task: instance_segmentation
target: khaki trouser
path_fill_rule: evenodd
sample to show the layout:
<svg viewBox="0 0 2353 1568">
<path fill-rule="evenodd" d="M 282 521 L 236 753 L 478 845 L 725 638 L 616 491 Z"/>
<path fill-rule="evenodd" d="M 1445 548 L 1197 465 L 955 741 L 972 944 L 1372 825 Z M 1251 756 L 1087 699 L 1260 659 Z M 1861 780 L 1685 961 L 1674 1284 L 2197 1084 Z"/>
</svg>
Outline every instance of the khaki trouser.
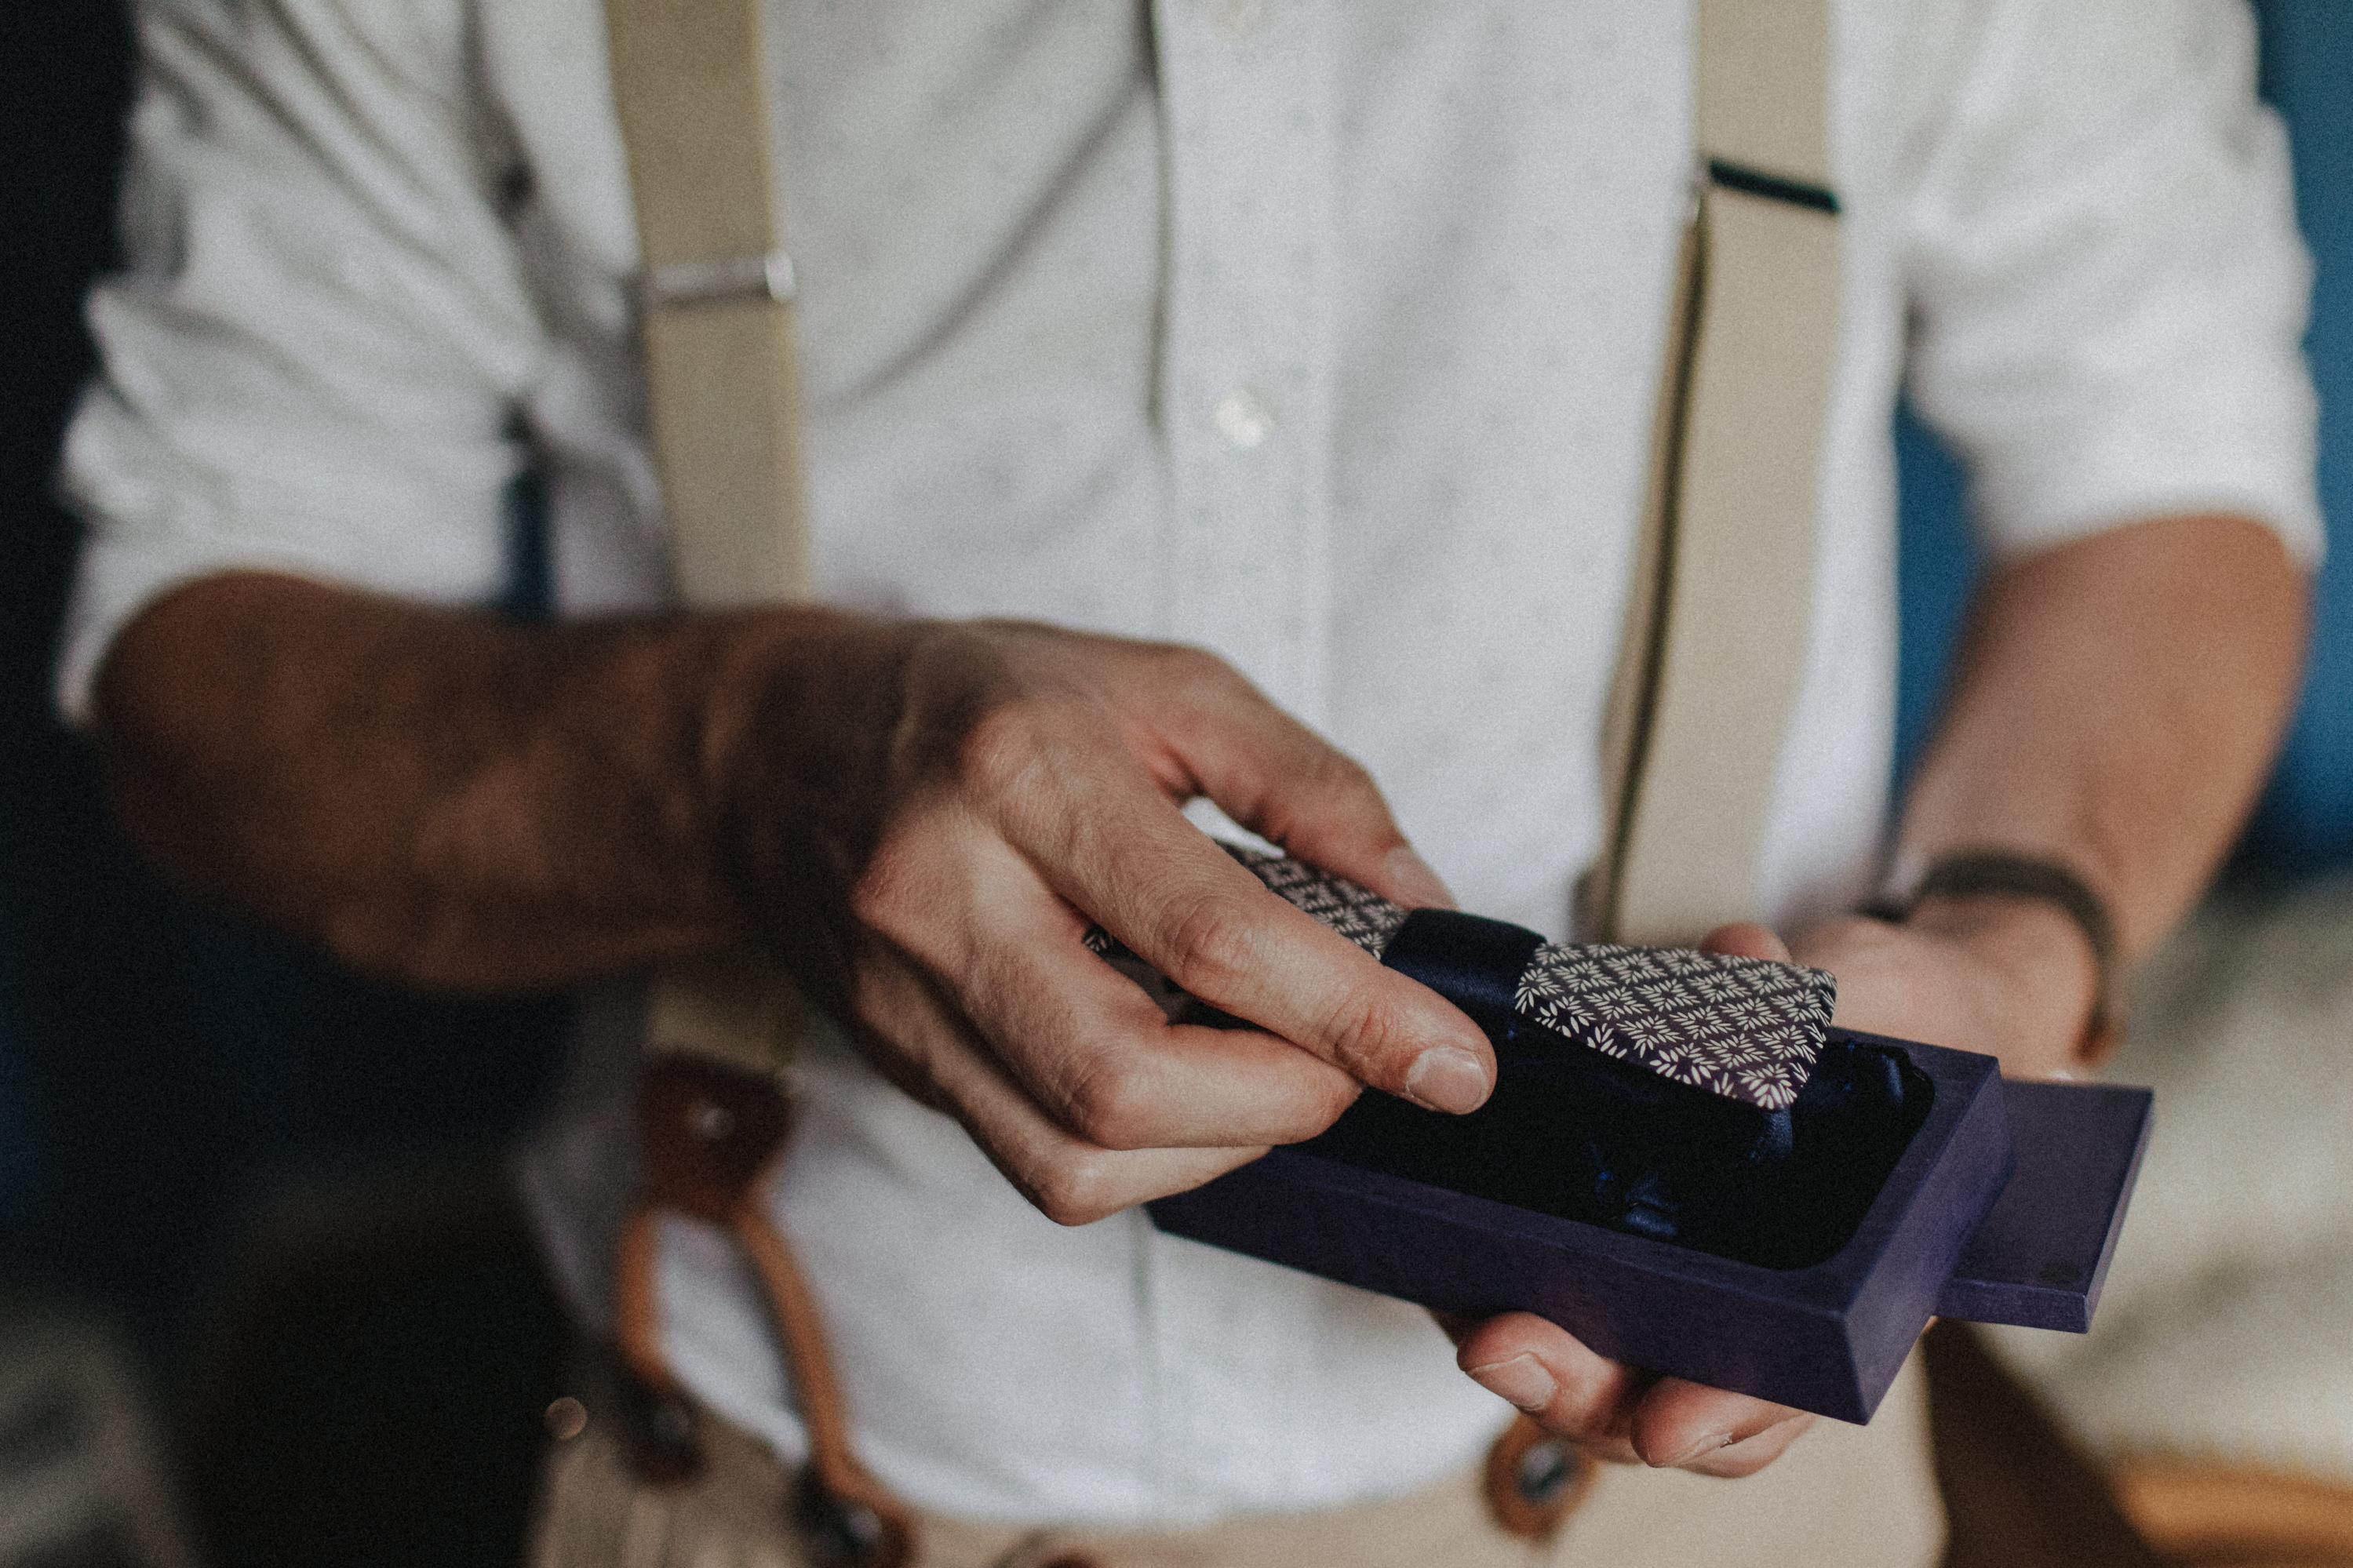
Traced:
<svg viewBox="0 0 2353 1568">
<path fill-rule="evenodd" d="M 1477 1477 L 1464 1475 L 1409 1497 L 1309 1514 L 1239 1518 L 1197 1531 L 1133 1533 L 1090 1529 L 1040 1530 L 923 1515 L 916 1568 L 1042 1568 L 1056 1562 L 1118 1568 L 1522 1568 L 1535 1564 L 1729 1568 L 1915 1568 L 1936 1562 L 1943 1545 L 1943 1516 L 1928 1458 L 1925 1380 L 1915 1353 L 1867 1429 L 1823 1420 L 1762 1475 L 1738 1481 L 1604 1465 L 1556 1539 L 1539 1548 L 1504 1533 L 1492 1521 Z M 615 1436 L 597 1421 L 552 1449 L 543 1471 L 532 1568 L 808 1568 L 788 1520 L 789 1475 L 762 1441 L 706 1415 L 703 1476 L 678 1489 L 651 1488 L 636 1479 Z"/>
</svg>

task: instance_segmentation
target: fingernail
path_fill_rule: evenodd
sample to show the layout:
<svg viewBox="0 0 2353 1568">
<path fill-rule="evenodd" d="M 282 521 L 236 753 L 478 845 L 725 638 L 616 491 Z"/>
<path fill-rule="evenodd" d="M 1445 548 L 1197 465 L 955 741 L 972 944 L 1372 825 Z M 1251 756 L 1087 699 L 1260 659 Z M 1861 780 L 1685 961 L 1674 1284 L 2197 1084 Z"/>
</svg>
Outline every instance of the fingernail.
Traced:
<svg viewBox="0 0 2353 1568">
<path fill-rule="evenodd" d="M 1652 1468 L 1682 1468 L 1730 1445 L 1735 1440 L 1731 1432 L 1715 1432 L 1702 1437 L 1676 1457 L 1658 1463 Z"/>
<path fill-rule="evenodd" d="M 1428 1049 L 1416 1058 L 1401 1086 L 1406 1098 L 1428 1109 L 1459 1114 L 1473 1110 L 1486 1100 L 1491 1086 L 1487 1072 L 1476 1058 L 1457 1047 L 1440 1047 Z"/>
<path fill-rule="evenodd" d="M 1535 1412 L 1548 1405 L 1557 1392 L 1556 1381 L 1532 1354 L 1523 1353 L 1502 1362 L 1471 1369 L 1468 1374 L 1483 1387 L 1524 1411 Z"/>
<path fill-rule="evenodd" d="M 1439 876 L 1410 847 L 1400 846 L 1388 853 L 1383 863 L 1391 884 L 1405 895 L 1405 900 L 1410 907 L 1436 907 L 1449 909 L 1456 908 L 1456 900 Z"/>
</svg>

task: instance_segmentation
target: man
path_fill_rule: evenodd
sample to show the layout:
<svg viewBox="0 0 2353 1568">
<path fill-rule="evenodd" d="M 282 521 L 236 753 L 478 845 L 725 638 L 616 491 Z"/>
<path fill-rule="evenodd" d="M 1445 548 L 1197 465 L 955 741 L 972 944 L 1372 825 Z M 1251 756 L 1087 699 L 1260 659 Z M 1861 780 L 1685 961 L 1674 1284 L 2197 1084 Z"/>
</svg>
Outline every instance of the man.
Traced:
<svg viewBox="0 0 2353 1568">
<path fill-rule="evenodd" d="M 607 1327 L 610 1238 L 631 1178 L 624 1117 L 639 968 L 744 939 L 779 950 L 825 1013 L 795 1061 L 804 1122 L 769 1205 L 818 1287 L 866 1464 L 984 1561 L 1055 1528 L 1243 1558 L 1288 1529 L 1344 1556 L 1493 1558 L 1463 1476 L 1513 1404 L 1604 1458 L 1748 1482 L 1609 1471 L 1559 1542 L 1566 1560 L 1923 1561 L 1936 1540 L 1908 1381 L 1866 1433 L 1609 1363 L 1530 1317 L 1465 1326 L 1457 1356 L 1414 1310 L 1156 1235 L 1134 1207 L 1322 1128 L 1364 1085 L 1457 1112 L 1485 1098 L 1493 1058 L 1466 1019 L 1267 895 L 1179 814 L 1189 799 L 1408 904 L 1449 900 L 1558 933 L 1599 831 L 1599 718 L 1619 636 L 1690 147 L 1689 18 L 1682 6 L 1243 3 L 771 8 L 784 226 L 801 274 L 819 608 L 667 616 L 629 309 L 635 248 L 594 0 L 154 1 L 127 217 L 134 268 L 92 305 L 109 365 L 71 436 L 69 480 L 94 523 L 63 689 L 93 723 L 132 831 L 182 881 L 385 974 L 437 988 L 591 987 L 575 1084 L 530 1168 L 556 1270 L 589 1328 Z M 1996 558 L 1947 715 L 1894 837 L 1898 869 L 1988 847 L 2051 862 L 2087 884 L 2141 953 L 2195 896 L 2257 784 L 2292 690 L 2317 524 L 2309 488 L 2311 404 L 2295 353 L 2304 286 L 2275 125 L 2251 101 L 2249 21 L 2231 5 L 1887 0 L 1838 10 L 1833 142 L 1849 252 L 1810 654 L 1757 875 L 1797 956 L 1838 973 L 1842 1023 L 2000 1053 L 2017 1073 L 2073 1071 L 2100 981 L 2084 931 L 2052 903 L 2003 894 L 1929 899 L 1901 925 L 1850 917 L 1880 854 L 1893 645 L 1887 414 L 1906 355 L 1920 404 L 1969 456 Z M 715 1237 L 676 1226 L 659 1266 L 669 1354 L 698 1402 L 797 1461 L 801 1434 L 753 1298 Z M 501 489 L 529 461 L 551 478 L 563 626 L 510 626 L 479 609 L 501 580 Z M 1256 1032 L 1176 1028 L 1078 942 L 1092 921 Z M 1733 927 L 1717 945 L 1779 953 L 1772 934 Z"/>
</svg>

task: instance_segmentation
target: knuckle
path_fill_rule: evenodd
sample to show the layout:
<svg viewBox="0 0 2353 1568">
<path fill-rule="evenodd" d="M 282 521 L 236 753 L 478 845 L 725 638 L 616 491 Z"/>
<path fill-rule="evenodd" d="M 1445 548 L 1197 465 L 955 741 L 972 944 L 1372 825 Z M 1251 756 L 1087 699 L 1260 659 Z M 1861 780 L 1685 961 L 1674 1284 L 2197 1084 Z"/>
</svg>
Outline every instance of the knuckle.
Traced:
<svg viewBox="0 0 2353 1568">
<path fill-rule="evenodd" d="M 898 837 L 886 837 L 873 851 L 849 888 L 847 900 L 850 915 L 858 924 L 891 935 L 900 934 L 908 911 L 923 903 L 916 892 L 921 856 Z"/>
<path fill-rule="evenodd" d="M 1224 710 L 1236 701 L 1258 699 L 1257 689 L 1224 658 L 1197 646 L 1173 643 L 1155 645 L 1148 660 L 1149 679 L 1155 689 L 1186 708 L 1207 710 Z"/>
<path fill-rule="evenodd" d="M 1339 1073 L 1318 1074 L 1314 1086 L 1303 1096 L 1302 1121 L 1293 1131 L 1293 1141 L 1304 1141 L 1327 1130 L 1356 1101 L 1362 1088 L 1356 1080 Z"/>
<path fill-rule="evenodd" d="M 1176 912 L 1168 925 L 1164 944 L 1173 979 L 1213 1001 L 1231 992 L 1233 983 L 1249 966 L 1252 943 L 1224 898 L 1205 894 L 1190 900 Z"/>
<path fill-rule="evenodd" d="M 1323 1017 L 1320 1035 L 1335 1059 L 1365 1081 L 1388 1088 L 1402 1077 L 1413 1046 L 1392 1006 L 1388 1004 L 1378 985 L 1366 983 L 1349 985 Z"/>
<path fill-rule="evenodd" d="M 1068 1226 L 1085 1226 L 1118 1211 L 1124 1205 L 1118 1198 L 1109 1154 L 1079 1151 L 1052 1159 L 1033 1176 L 1030 1194 L 1033 1204 L 1053 1223 Z"/>
<path fill-rule="evenodd" d="M 1380 847 L 1392 847 L 1404 842 L 1402 834 L 1396 829 L 1384 797 L 1370 771 L 1354 758 L 1335 750 L 1325 749 L 1309 772 L 1305 793 L 1324 813 L 1347 820 L 1355 827 L 1388 840 Z"/>
<path fill-rule="evenodd" d="M 1309 1070 L 1285 1073 L 1280 1090 L 1270 1096 L 1271 1134 L 1273 1142 L 1287 1143 L 1306 1141 L 1329 1129 L 1360 1095 L 1362 1085 L 1345 1072 L 1299 1054 L 1297 1066 Z"/>
<path fill-rule="evenodd" d="M 1197 645 L 1176 643 L 1155 644 L 1152 658 L 1168 679 L 1184 686 L 1224 686 L 1240 682 L 1241 677 L 1224 658 Z"/>
<path fill-rule="evenodd" d="M 955 752 L 955 775 L 963 787 L 985 799 L 996 799 L 1019 789 L 1050 748 L 1050 722 L 1045 705 L 1032 699 L 996 701 L 974 715 L 964 730 Z"/>
<path fill-rule="evenodd" d="M 1315 761 L 1311 765 L 1310 783 L 1326 795 L 1334 797 L 1378 799 L 1378 789 L 1370 772 L 1352 756 L 1328 746 L 1321 748 Z"/>
<path fill-rule="evenodd" d="M 1157 1108 L 1147 1075 L 1133 1061 L 1113 1058 L 1093 1063 L 1071 1088 L 1066 1101 L 1066 1115 L 1072 1131 L 1089 1142 L 1110 1151 L 1130 1151 L 1150 1146 Z"/>
<path fill-rule="evenodd" d="M 1001 822 L 1010 817 L 1035 816 L 1040 803 L 1063 799 L 1082 781 L 1104 777 L 1117 749 L 1115 724 L 1101 703 L 1082 691 L 1054 688 L 1029 692 L 994 704 L 973 719 L 957 742 L 953 767 L 954 788 L 986 819 Z"/>
<path fill-rule="evenodd" d="M 1272 793 L 1262 807 L 1268 820 L 1264 830 L 1280 841 L 1287 841 L 1303 826 L 1310 824 L 1344 827 L 1352 838 L 1384 850 L 1403 843 L 1372 773 L 1355 759 L 1318 741 L 1303 747 L 1301 758 L 1289 771 L 1283 788 Z"/>
</svg>

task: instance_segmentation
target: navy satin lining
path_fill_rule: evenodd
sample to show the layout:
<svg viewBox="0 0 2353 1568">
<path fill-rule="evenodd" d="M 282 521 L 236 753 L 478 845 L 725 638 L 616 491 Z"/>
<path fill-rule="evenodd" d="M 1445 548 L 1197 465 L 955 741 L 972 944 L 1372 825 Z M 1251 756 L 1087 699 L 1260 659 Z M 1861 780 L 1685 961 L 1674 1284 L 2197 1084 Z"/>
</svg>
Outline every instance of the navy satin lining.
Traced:
<svg viewBox="0 0 2353 1568">
<path fill-rule="evenodd" d="M 1539 933 L 1504 921 L 1440 909 L 1426 908 L 1412 910 L 1381 953 L 1382 963 L 1424 984 L 1461 1008 L 1492 1035 L 1513 1014 L 1520 978 L 1545 941 Z"/>
<path fill-rule="evenodd" d="M 1381 953 L 1383 963 L 1429 986 L 1471 1016 L 1494 1045 L 1500 1073 L 1495 1093 L 1482 1109 L 1461 1118 L 1429 1112 L 1382 1094 L 1367 1094 L 1306 1148 L 1327 1157 L 1483 1197 L 1773 1268 L 1807 1267 L 1843 1246 L 1928 1110 L 1934 1087 L 1894 1050 L 1831 1038 L 1794 1106 L 1775 1113 L 1674 1082 L 1539 1026 L 1513 1011 L 1519 979 L 1543 939 L 1525 928 L 1451 910 L 1415 910 Z"/>
</svg>

